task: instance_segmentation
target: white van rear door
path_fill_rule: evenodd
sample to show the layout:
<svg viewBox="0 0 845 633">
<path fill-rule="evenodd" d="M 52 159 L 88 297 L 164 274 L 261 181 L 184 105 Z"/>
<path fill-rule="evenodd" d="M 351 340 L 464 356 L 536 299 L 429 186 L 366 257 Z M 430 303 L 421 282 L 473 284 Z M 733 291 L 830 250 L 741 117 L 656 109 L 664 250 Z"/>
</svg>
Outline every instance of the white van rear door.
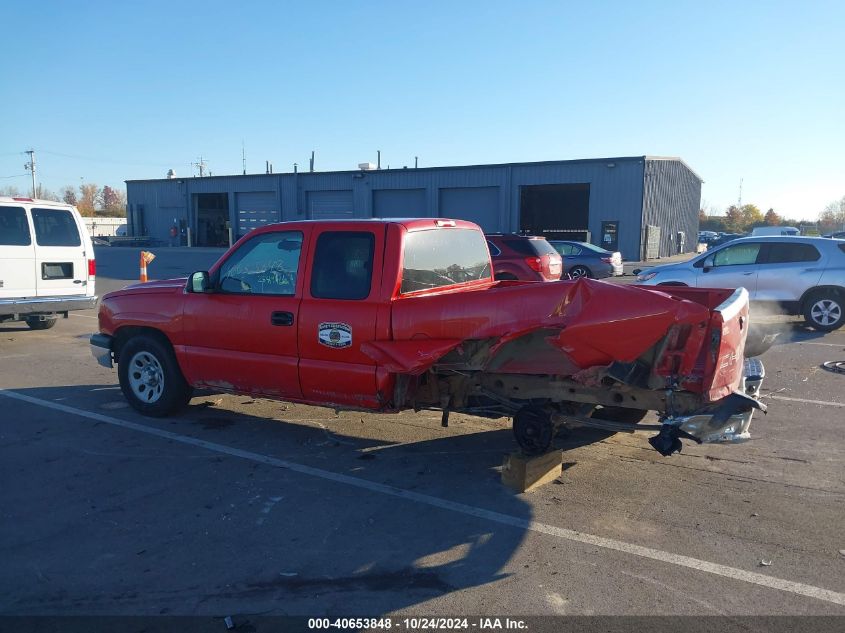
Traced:
<svg viewBox="0 0 845 633">
<path fill-rule="evenodd" d="M 38 296 L 86 295 L 88 272 L 85 248 L 79 226 L 71 209 L 36 207 L 30 208 L 35 235 L 36 288 Z"/>
<path fill-rule="evenodd" d="M 0 206 L 0 298 L 15 298 L 32 297 L 36 296 L 35 249 L 25 208 L 16 206 Z"/>
</svg>

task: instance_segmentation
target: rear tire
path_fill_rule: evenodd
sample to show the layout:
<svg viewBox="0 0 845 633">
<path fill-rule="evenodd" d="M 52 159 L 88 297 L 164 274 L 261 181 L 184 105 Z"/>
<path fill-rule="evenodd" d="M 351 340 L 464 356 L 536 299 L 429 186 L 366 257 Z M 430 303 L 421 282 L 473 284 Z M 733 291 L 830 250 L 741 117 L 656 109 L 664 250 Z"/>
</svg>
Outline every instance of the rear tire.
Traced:
<svg viewBox="0 0 845 633">
<path fill-rule="evenodd" d="M 815 292 L 806 300 L 803 314 L 806 324 L 819 331 L 830 332 L 841 327 L 845 321 L 845 301 L 843 301 L 843 294 L 832 290 L 824 290 Z"/>
<path fill-rule="evenodd" d="M 130 405 L 142 414 L 153 417 L 163 417 L 175 412 L 184 407 L 191 398 L 192 390 L 185 380 L 170 346 L 153 336 L 143 334 L 132 338 L 120 349 L 118 374 L 121 390 Z"/>
<path fill-rule="evenodd" d="M 515 275 L 508 273 L 499 273 L 495 275 L 495 280 L 498 281 L 510 280 L 514 280 L 514 281 L 518 279 Z"/>
<path fill-rule="evenodd" d="M 42 320 L 37 317 L 27 317 L 25 320 L 28 327 L 33 330 L 46 330 L 54 327 L 58 319 L 57 317 L 47 318 Z"/>
</svg>

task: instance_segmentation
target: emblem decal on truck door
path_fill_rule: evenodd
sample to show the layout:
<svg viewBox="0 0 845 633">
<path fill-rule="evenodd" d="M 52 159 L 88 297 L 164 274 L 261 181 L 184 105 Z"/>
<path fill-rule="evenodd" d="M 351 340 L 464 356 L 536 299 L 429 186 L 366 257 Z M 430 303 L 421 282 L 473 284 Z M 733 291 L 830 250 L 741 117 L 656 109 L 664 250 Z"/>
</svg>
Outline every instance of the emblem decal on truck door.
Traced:
<svg viewBox="0 0 845 633">
<path fill-rule="evenodd" d="M 337 322 L 325 322 L 318 325 L 318 339 L 320 344 L 333 348 L 343 348 L 352 346 L 352 330 L 349 324 Z"/>
</svg>

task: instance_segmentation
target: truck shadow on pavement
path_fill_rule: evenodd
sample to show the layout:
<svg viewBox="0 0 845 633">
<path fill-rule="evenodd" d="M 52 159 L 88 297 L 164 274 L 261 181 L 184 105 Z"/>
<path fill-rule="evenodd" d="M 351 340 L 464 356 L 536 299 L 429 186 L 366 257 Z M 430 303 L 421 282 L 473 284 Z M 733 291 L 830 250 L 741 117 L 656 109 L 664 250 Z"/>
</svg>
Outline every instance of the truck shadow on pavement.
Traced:
<svg viewBox="0 0 845 633">
<path fill-rule="evenodd" d="M 534 512 L 526 495 L 516 495 L 501 485 L 497 468 L 515 447 L 509 428 L 395 443 L 340 430 L 343 426 L 263 417 L 197 402 L 174 418 L 149 419 L 119 405 L 122 397 L 113 384 L 16 390 L 26 395 L 103 415 L 116 422 L 88 418 L 16 400 L 1 399 L 9 414 L 3 424 L 7 481 L 0 492 L 0 503 L 21 517 L 0 530 L 0 549 L 10 555 L 0 575 L 0 614 L 29 614 L 370 615 L 402 611 L 429 612 L 428 601 L 437 600 L 438 612 L 460 613 L 468 591 L 506 580 L 516 572 L 550 575 L 558 572 L 522 552 L 518 571 L 510 564 Z M 607 437 L 601 433 L 570 437 L 558 445 L 571 448 Z M 134 425 L 175 434 L 171 437 L 140 432 Z M 488 519 L 489 511 L 509 518 L 509 523 Z M 395 416 L 413 422 L 413 414 Z"/>
</svg>

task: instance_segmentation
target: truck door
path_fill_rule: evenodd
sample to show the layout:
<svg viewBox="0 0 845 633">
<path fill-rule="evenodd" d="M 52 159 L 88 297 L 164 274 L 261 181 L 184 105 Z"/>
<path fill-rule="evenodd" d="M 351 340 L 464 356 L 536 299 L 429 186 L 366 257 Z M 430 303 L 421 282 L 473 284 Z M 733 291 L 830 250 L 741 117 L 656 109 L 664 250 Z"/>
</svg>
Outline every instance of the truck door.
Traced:
<svg viewBox="0 0 845 633">
<path fill-rule="evenodd" d="M 32 297 L 36 296 L 35 263 L 35 249 L 26 212 L 23 207 L 13 206 L 0 206 L 0 298 L 13 298 Z"/>
<path fill-rule="evenodd" d="M 79 225 L 70 209 L 47 208 L 33 207 L 31 213 L 35 236 L 35 271 L 37 295 L 41 297 L 48 296 L 85 295 L 87 290 L 88 270 L 87 256 L 80 231 L 85 229 Z"/>
<path fill-rule="evenodd" d="M 210 293 L 186 293 L 184 300 L 184 330 L 185 352 L 193 382 L 226 390 L 295 399 L 301 398 L 297 367 L 299 354 L 297 332 L 303 285 L 301 270 L 307 242 L 307 231 L 275 231 L 256 235 L 243 243 L 221 264 L 216 273 L 214 291 Z"/>
<path fill-rule="evenodd" d="M 380 404 L 377 392 L 375 362 L 360 351 L 362 342 L 374 340 L 385 238 L 385 225 L 378 224 L 367 230 L 333 230 L 329 227 L 315 232 L 312 240 L 314 244 L 309 287 L 305 289 L 300 310 L 299 334 L 300 344 L 300 378 L 304 399 L 365 408 L 378 408 Z"/>
</svg>

